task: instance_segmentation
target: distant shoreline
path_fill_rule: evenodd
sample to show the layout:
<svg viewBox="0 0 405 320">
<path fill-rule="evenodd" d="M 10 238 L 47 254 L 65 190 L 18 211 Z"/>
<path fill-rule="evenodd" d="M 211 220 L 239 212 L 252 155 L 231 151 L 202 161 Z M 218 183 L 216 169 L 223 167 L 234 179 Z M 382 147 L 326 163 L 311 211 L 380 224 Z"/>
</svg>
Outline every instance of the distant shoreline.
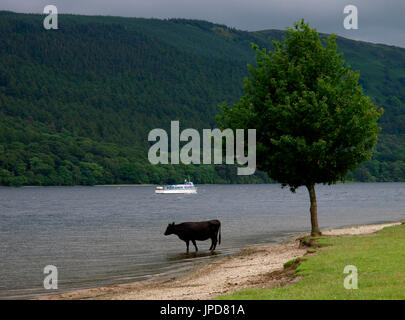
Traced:
<svg viewBox="0 0 405 320">
<path fill-rule="evenodd" d="M 299 278 L 272 277 L 271 275 L 278 274 L 283 268 L 285 262 L 301 257 L 307 253 L 307 248 L 300 248 L 298 238 L 305 235 L 297 236 L 285 243 L 246 247 L 242 249 L 240 253 L 206 262 L 198 265 L 184 275 L 167 279 L 147 280 L 122 284 L 72 291 L 64 293 L 39 297 L 38 300 L 94 300 L 98 299 L 107 300 L 167 300 L 202 299 L 212 299 L 220 295 L 232 293 L 239 290 L 252 287 L 271 287 L 285 285 L 299 280 Z M 389 226 L 399 225 L 401 222 L 352 226 L 323 230 L 323 235 L 330 236 L 363 235 L 370 234 Z"/>
<path fill-rule="evenodd" d="M 34 185 L 12 186 L 0 186 L 0 188 L 33 188 L 54 187 L 146 187 L 144 186 L 150 187 L 154 186 L 165 185 L 166 184 L 111 184 L 89 185 L 81 185 L 52 185 L 40 186 Z M 200 184 L 195 184 L 199 186 L 210 185 L 270 185 L 279 184 L 281 187 L 281 184 L 277 182 L 271 182 L 267 183 L 218 183 L 206 184 L 208 183 Z M 347 181 L 343 182 L 338 182 L 334 185 L 340 184 L 353 183 L 359 183 L 363 184 L 372 183 L 377 183 L 381 184 L 386 183 L 405 183 L 405 181 L 377 181 L 373 182 L 367 181 L 369 182 L 361 181 Z"/>
<path fill-rule="evenodd" d="M 107 184 L 105 185 L 94 185 L 94 187 L 123 187 L 134 186 L 138 187 L 147 186 L 156 186 L 156 184 Z"/>
</svg>

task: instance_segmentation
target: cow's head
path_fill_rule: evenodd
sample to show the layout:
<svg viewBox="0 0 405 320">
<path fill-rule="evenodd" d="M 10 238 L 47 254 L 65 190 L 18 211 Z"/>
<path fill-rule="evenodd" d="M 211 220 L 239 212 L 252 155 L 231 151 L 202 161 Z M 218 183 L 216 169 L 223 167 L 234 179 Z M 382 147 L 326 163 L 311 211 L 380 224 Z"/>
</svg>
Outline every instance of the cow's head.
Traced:
<svg viewBox="0 0 405 320">
<path fill-rule="evenodd" d="M 170 224 L 171 223 L 169 223 L 165 232 L 164 235 L 168 235 L 173 234 L 175 230 L 174 225 L 175 227 L 175 223 L 174 222 Z"/>
</svg>

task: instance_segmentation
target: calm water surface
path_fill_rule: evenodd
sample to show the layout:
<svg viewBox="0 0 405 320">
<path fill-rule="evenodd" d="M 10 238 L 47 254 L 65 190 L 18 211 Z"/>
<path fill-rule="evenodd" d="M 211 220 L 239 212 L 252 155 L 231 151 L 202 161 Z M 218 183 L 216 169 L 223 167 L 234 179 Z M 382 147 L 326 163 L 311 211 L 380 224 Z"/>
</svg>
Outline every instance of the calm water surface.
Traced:
<svg viewBox="0 0 405 320">
<path fill-rule="evenodd" d="M 80 288 L 135 281 L 149 278 L 157 274 L 169 274 L 186 269 L 201 261 L 214 258 L 207 253 L 211 242 L 198 242 L 200 253 L 196 256 L 185 256 L 185 243 L 173 235 L 166 238 L 163 234 L 168 222 L 198 221 L 212 219 L 220 219 L 222 223 L 222 243 L 218 248 L 217 257 L 236 252 L 243 246 L 282 241 L 294 234 L 309 230 L 309 201 L 306 189 L 300 188 L 295 195 L 277 185 L 203 185 L 198 188 L 198 195 L 154 195 L 154 187 L 130 186 L 75 187 L 0 188 L 0 298 L 25 298 Z M 319 221 L 321 228 L 326 228 L 400 220 L 405 219 L 405 183 L 351 183 L 332 186 L 317 186 Z M 43 270 L 46 265 L 57 265 L 59 276 L 59 290 L 43 290 Z"/>
</svg>

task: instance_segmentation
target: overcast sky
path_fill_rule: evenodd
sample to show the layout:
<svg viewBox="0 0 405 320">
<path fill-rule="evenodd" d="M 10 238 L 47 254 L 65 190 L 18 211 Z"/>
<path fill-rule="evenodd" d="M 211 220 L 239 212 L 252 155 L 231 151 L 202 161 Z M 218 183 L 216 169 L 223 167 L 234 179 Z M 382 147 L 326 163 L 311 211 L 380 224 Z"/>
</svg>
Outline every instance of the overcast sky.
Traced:
<svg viewBox="0 0 405 320">
<path fill-rule="evenodd" d="M 0 9 L 19 12 L 42 13 L 45 6 L 49 4 L 57 5 L 58 13 L 70 13 L 92 15 L 110 15 L 130 17 L 161 18 L 186 18 L 207 20 L 211 22 L 219 23 L 245 30 L 284 29 L 288 26 L 292 26 L 293 22 L 304 18 L 320 32 L 327 33 L 333 32 L 348 38 L 400 46 L 405 48 L 405 0 L 0 0 Z M 358 30 L 346 30 L 343 26 L 344 15 L 343 8 L 350 3 L 358 8 Z"/>
</svg>

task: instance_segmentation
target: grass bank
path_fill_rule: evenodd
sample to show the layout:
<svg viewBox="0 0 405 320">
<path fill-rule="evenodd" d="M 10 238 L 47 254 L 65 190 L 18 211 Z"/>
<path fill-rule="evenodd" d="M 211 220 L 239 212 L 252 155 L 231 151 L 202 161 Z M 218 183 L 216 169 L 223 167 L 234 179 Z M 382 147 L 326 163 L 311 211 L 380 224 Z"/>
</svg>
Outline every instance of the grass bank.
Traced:
<svg viewBox="0 0 405 320">
<path fill-rule="evenodd" d="M 305 255 L 305 261 L 300 263 L 295 271 L 294 276 L 300 276 L 300 280 L 291 285 L 269 289 L 250 288 L 227 295 L 219 296 L 218 299 L 241 299 L 245 300 L 276 299 L 405 299 L 405 224 L 387 228 L 370 235 L 343 237 L 321 237 L 316 241 L 321 247 L 317 249 L 315 254 Z M 343 287 L 344 279 L 349 275 L 342 273 L 346 265 L 353 265 L 357 267 L 358 273 L 358 289 L 347 290 Z"/>
</svg>

